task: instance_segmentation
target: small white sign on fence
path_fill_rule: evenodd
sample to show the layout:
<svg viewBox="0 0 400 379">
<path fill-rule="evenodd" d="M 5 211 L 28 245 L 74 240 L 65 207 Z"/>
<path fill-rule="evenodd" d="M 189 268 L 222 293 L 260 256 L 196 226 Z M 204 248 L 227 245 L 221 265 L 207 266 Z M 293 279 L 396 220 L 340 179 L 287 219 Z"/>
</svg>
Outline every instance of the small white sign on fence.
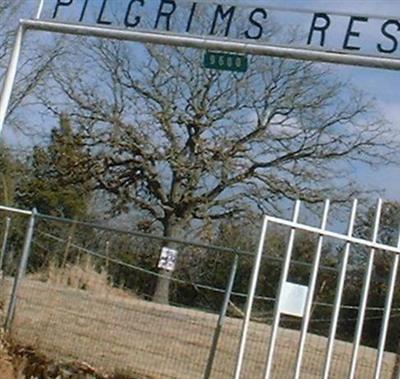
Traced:
<svg viewBox="0 0 400 379">
<path fill-rule="evenodd" d="M 283 286 L 282 291 L 280 295 L 279 306 L 279 312 L 285 314 L 297 317 L 303 317 L 305 309 L 306 299 L 309 287 L 289 282 L 285 282 Z"/>
<path fill-rule="evenodd" d="M 174 271 L 175 269 L 178 252 L 179 251 L 170 248 L 164 247 L 163 247 L 161 251 L 160 259 L 159 260 L 158 267 L 167 271 Z"/>
</svg>

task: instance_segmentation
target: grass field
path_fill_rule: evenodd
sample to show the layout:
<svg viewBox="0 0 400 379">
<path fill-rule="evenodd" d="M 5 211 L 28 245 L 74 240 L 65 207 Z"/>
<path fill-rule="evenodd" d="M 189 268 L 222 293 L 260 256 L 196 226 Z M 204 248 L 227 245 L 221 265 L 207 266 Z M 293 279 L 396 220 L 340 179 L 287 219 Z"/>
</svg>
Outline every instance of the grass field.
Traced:
<svg viewBox="0 0 400 379">
<path fill-rule="evenodd" d="M 50 357 L 85 361 L 101 369 L 135 373 L 138 378 L 162 378 L 191 379 L 202 378 L 206 364 L 217 316 L 199 311 L 151 303 L 120 292 L 110 290 L 98 294 L 88 291 L 79 290 L 60 285 L 25 279 L 20 293 L 13 333 L 18 342 L 33 346 Z M 232 378 L 240 335 L 241 319 L 227 318 L 224 326 L 214 367 L 212 378 Z M 251 322 L 250 336 L 246 353 L 243 378 L 250 379 L 261 378 L 270 330 L 268 325 Z M 281 329 L 279 334 L 274 369 L 274 378 L 291 378 L 299 335 L 297 331 Z M 326 338 L 309 334 L 307 341 L 301 377 L 308 379 L 321 378 L 326 342 Z M 352 345 L 338 340 L 335 346 L 331 378 L 340 379 L 347 377 Z M 360 351 L 356 378 L 363 379 L 372 377 L 376 353 L 374 349 L 362 347 Z M 389 378 L 394 364 L 394 354 L 386 353 L 382 378 Z M 10 291 L 10 283 L 4 282 L 3 295 Z"/>
</svg>

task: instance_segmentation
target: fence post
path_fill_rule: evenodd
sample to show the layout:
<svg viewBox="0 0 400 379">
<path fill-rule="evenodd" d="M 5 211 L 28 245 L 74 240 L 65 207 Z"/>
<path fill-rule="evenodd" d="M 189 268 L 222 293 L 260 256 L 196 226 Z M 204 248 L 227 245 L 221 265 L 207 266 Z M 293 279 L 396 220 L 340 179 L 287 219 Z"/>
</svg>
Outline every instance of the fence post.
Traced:
<svg viewBox="0 0 400 379">
<path fill-rule="evenodd" d="M 204 376 L 204 379 L 209 379 L 211 374 L 214 361 L 218 345 L 220 335 L 225 319 L 226 314 L 228 307 L 236 275 L 238 263 L 238 255 L 236 252 L 235 254 L 228 281 L 224 298 L 217 324 L 214 333 L 212 344 L 209 355 L 207 365 Z"/>
<path fill-rule="evenodd" d="M 106 257 L 106 271 L 108 275 L 109 269 L 109 256 L 110 250 L 109 252 L 110 248 L 109 250 L 110 245 L 110 241 L 107 240 L 106 243 L 105 251 Z"/>
<path fill-rule="evenodd" d="M 9 232 L 11 222 L 11 218 L 10 217 L 6 217 L 6 222 L 4 234 L 2 245 L 0 252 L 0 272 L 1 278 L 3 275 L 3 265 L 4 259 L 6 252 L 7 245 Z"/>
<path fill-rule="evenodd" d="M 24 245 L 22 254 L 16 276 L 14 280 L 12 292 L 4 326 L 5 331 L 9 331 L 11 327 L 14 318 L 17 300 L 18 291 L 25 273 L 29 256 L 30 254 L 31 246 L 35 223 L 35 220 L 37 212 L 35 208 L 34 208 L 31 213 L 27 231 L 25 237 Z"/>
</svg>

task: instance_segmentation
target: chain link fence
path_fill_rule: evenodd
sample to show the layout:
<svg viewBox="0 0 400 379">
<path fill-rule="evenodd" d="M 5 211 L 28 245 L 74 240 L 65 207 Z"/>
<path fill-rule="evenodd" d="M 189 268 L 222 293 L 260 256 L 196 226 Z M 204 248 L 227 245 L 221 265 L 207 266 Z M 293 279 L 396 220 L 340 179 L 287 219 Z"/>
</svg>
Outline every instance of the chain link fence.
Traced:
<svg viewBox="0 0 400 379">
<path fill-rule="evenodd" d="M 27 227 L 28 214 L 13 216 L 8 232 L 4 267 L 2 287 L 3 308 L 11 319 L 2 320 L 9 326 L 14 337 L 19 343 L 31 345 L 52 358 L 82 360 L 109 372 L 128 373 L 134 377 L 159 378 L 201 378 L 205 375 L 224 378 L 232 375 L 241 324 L 240 319 L 245 297 L 232 295 L 228 304 L 226 294 L 226 286 L 233 283 L 234 276 L 240 275 L 244 257 L 252 258 L 250 253 L 234 253 L 232 250 L 134 232 L 126 232 L 111 228 L 36 214 L 28 262 L 17 292 L 15 314 L 10 315 L 10 295 L 13 290 L 13 279 L 18 277 L 23 247 L 24 231 Z M 172 245 L 179 253 L 176 267 L 170 280 L 170 304 L 157 304 L 151 300 L 158 279 L 163 276 L 157 269 L 161 248 Z M 230 316 L 224 323 L 220 308 Z"/>
<path fill-rule="evenodd" d="M 1 289 L 2 321 L 19 343 L 31 346 L 50 357 L 56 359 L 84 361 L 106 371 L 127 375 L 134 378 L 232 378 L 234 374 L 246 302 L 246 294 L 255 253 L 129 231 L 37 214 L 0 211 L 2 279 Z M 286 241 L 277 242 L 276 235 L 287 233 L 287 229 L 273 229 L 267 239 L 250 325 L 242 377 L 251 379 L 261 377 L 263 373 L 276 293 L 276 285 L 280 272 Z M 328 254 L 323 255 L 303 361 L 303 378 L 321 378 L 334 293 L 328 302 L 321 301 L 320 295 L 337 280 L 338 261 Z M 274 369 L 274 378 L 285 378 L 292 372 L 295 361 L 301 320 L 283 315 L 278 339 Z M 351 340 L 357 315 L 357 305 L 343 305 L 339 322 L 339 340 L 336 341 L 332 364 L 332 378 L 346 377 L 352 350 Z M 173 246 L 178 252 L 177 264 L 170 279 L 169 304 L 160 304 L 151 300 L 160 274 L 157 268 L 162 247 Z M 376 350 L 364 338 L 360 352 L 358 378 L 372 377 Z M 312 254 L 306 259 L 299 253 L 293 260 L 292 280 L 300 282 L 307 278 L 312 259 Z M 386 352 L 381 378 L 391 378 L 395 361 L 395 354 Z M 382 319 L 382 307 L 368 307 L 365 319 Z M 392 324 L 398 321 L 399 309 L 393 309 L 391 316 Z M 14 306 L 12 292 L 16 294 Z"/>
</svg>

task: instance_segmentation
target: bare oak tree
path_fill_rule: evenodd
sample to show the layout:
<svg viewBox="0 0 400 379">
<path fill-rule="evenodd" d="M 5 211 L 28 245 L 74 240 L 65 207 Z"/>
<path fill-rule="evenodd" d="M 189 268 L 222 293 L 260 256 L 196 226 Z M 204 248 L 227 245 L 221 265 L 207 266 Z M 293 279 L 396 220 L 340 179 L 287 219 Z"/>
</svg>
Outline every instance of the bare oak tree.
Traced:
<svg viewBox="0 0 400 379">
<path fill-rule="evenodd" d="M 153 46 L 134 46 L 118 42 L 89 41 L 75 44 L 68 61 L 57 60 L 52 73 L 52 99 L 42 96 L 42 103 L 55 114 L 68 113 L 84 139 L 94 161 L 89 169 L 96 181 L 96 188 L 109 194 L 111 211 L 118 213 L 134 209 L 142 212 L 145 225 L 160 225 L 165 236 L 179 236 L 184 228 L 196 221 L 208 223 L 228 217 L 239 217 L 245 209 L 257 207 L 263 211 L 272 208 L 278 200 L 300 198 L 313 203 L 329 197 L 342 202 L 359 192 L 351 176 L 350 162 L 360 161 L 372 164 L 389 162 L 392 146 L 387 125 L 372 102 L 346 82 L 335 76 L 326 65 L 263 57 L 251 58 L 250 68 L 246 74 L 211 71 L 202 68 L 202 51 Z M 158 281 L 154 300 L 167 303 L 169 294 L 169 273 Z"/>
</svg>

